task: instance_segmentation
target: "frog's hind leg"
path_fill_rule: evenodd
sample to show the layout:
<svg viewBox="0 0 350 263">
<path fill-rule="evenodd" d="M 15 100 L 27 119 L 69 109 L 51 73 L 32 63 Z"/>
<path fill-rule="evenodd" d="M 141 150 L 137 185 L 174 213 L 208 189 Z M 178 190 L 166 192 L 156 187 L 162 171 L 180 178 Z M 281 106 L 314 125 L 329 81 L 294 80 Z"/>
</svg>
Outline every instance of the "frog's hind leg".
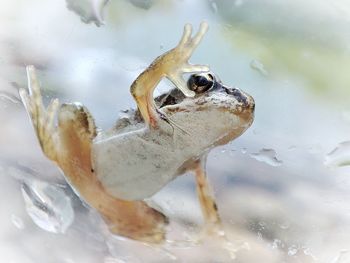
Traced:
<svg viewBox="0 0 350 263">
<path fill-rule="evenodd" d="M 33 66 L 28 66 L 27 69 L 29 89 L 29 95 L 25 89 L 20 89 L 20 95 L 30 118 L 44 154 L 49 158 L 57 163 L 64 173 L 68 181 L 84 200 L 94 208 L 99 211 L 113 233 L 138 240 L 158 243 L 164 240 L 165 232 L 164 227 L 167 223 L 167 219 L 164 215 L 150 207 L 142 201 L 125 201 L 117 199 L 107 193 L 98 180 L 94 171 L 91 158 L 91 149 L 92 141 L 96 135 L 96 127 L 90 114 L 86 108 L 78 103 L 64 104 L 58 109 L 58 100 L 53 100 L 46 109 L 43 104 L 39 83 Z M 58 126 L 54 123 L 55 115 L 58 115 Z"/>
<path fill-rule="evenodd" d="M 195 165 L 194 169 L 196 181 L 197 193 L 205 223 L 206 229 L 210 232 L 217 231 L 221 230 L 221 222 L 220 217 L 218 213 L 218 209 L 207 178 L 204 168 L 205 163 L 204 160 L 200 161 L 198 160 Z"/>
<path fill-rule="evenodd" d="M 61 156 L 59 163 L 73 187 L 77 189 L 83 199 L 100 213 L 112 233 L 123 236 L 142 241 L 157 243 L 162 242 L 165 237 L 165 227 L 167 220 L 165 216 L 142 201 L 126 201 L 115 198 L 107 192 L 99 181 L 91 164 L 91 148 L 92 140 L 96 134 L 96 129 L 92 119 L 86 108 L 79 104 L 64 104 L 59 113 L 59 128 L 60 136 L 63 146 L 66 150 L 65 156 Z"/>
<path fill-rule="evenodd" d="M 191 73 L 207 71 L 209 70 L 208 66 L 202 65 L 193 65 L 188 62 L 189 59 L 208 29 L 208 25 L 206 22 L 202 22 L 199 31 L 192 38 L 192 26 L 186 23 L 183 35 L 178 45 L 174 48 L 155 59 L 147 69 L 138 76 L 131 86 L 131 92 L 136 102 L 144 121 L 152 128 L 156 128 L 159 120 L 159 113 L 155 105 L 153 97 L 153 92 L 156 87 L 163 77 L 167 77 L 171 81 L 187 96 L 191 97 L 195 96 L 195 93 L 189 89 L 182 75 L 185 73 Z"/>
</svg>

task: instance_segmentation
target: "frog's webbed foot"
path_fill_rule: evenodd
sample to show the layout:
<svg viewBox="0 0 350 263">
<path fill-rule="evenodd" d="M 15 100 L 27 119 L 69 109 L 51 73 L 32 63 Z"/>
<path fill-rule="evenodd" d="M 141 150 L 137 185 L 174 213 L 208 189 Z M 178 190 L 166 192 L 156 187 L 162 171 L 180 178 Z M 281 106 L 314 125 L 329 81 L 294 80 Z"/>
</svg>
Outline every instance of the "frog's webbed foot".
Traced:
<svg viewBox="0 0 350 263">
<path fill-rule="evenodd" d="M 56 143 L 57 135 L 56 128 L 54 123 L 54 119 L 58 109 L 59 103 L 58 99 L 52 100 L 46 109 L 43 104 L 42 97 L 40 90 L 40 86 L 36 74 L 34 66 L 26 66 L 27 73 L 29 94 L 25 89 L 21 88 L 19 91 L 20 96 L 25 107 L 29 115 L 41 147 L 46 156 L 52 160 L 56 160 Z"/>
<path fill-rule="evenodd" d="M 199 30 L 192 38 L 192 26 L 186 23 L 183 35 L 178 45 L 173 49 L 156 58 L 154 62 L 143 72 L 138 77 L 133 83 L 131 87 L 131 92 L 136 102 L 142 116 L 146 123 L 153 128 L 157 127 L 157 121 L 161 119 L 157 112 L 153 97 L 153 91 L 162 78 L 166 77 L 176 85 L 186 96 L 192 97 L 196 94 L 189 89 L 182 75 L 185 73 L 192 73 L 209 71 L 209 67 L 205 65 L 191 65 L 188 61 L 194 51 L 199 44 L 208 29 L 208 25 L 206 22 L 202 22 Z"/>
</svg>

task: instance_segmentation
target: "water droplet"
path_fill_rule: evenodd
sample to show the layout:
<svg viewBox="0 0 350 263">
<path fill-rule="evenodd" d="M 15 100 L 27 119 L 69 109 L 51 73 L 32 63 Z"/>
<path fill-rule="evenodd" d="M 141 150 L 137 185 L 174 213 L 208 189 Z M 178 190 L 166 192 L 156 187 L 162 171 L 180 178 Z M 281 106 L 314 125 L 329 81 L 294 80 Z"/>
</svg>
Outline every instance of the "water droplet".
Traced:
<svg viewBox="0 0 350 263">
<path fill-rule="evenodd" d="M 141 8 L 146 9 L 146 10 L 152 7 L 154 1 L 152 0 L 128 0 L 135 6 Z"/>
<path fill-rule="evenodd" d="M 89 23 L 93 22 L 96 26 L 100 26 L 104 24 L 103 11 L 108 2 L 108 0 L 100 0 L 86 1 L 66 0 L 66 2 L 67 8 L 75 13 L 80 16 L 81 21 L 88 24 Z"/>
<path fill-rule="evenodd" d="M 20 100 L 16 97 L 14 95 L 8 94 L 4 92 L 1 92 L 0 95 L 0 99 L 8 101 L 12 103 L 16 103 L 14 104 L 20 103 Z"/>
<path fill-rule="evenodd" d="M 287 149 L 291 151 L 296 149 L 297 147 L 294 145 L 292 145 L 288 147 L 289 148 Z"/>
<path fill-rule="evenodd" d="M 322 147 L 320 145 L 316 144 L 314 145 L 312 145 L 307 148 L 309 149 L 307 149 L 310 154 L 320 154 L 322 151 Z"/>
<path fill-rule="evenodd" d="M 338 254 L 331 262 L 332 263 L 345 263 L 349 262 L 350 259 L 349 254 L 350 250 L 346 249 L 342 249 L 344 250 L 340 250 Z"/>
<path fill-rule="evenodd" d="M 273 249 L 277 249 L 281 247 L 282 247 L 282 241 L 278 239 L 274 239 L 273 243 L 271 245 L 272 250 Z"/>
<path fill-rule="evenodd" d="M 263 75 L 264 76 L 268 76 L 268 73 L 263 64 L 259 61 L 254 59 L 254 60 L 251 61 L 250 66 L 253 69 L 257 71 Z"/>
<path fill-rule="evenodd" d="M 325 165 L 330 166 L 343 166 L 350 165 L 350 141 L 346 141 L 338 144 L 336 148 L 326 155 L 325 160 Z"/>
<path fill-rule="evenodd" d="M 15 227 L 19 229 L 24 229 L 25 226 L 24 225 L 23 221 L 19 216 L 12 214 L 11 216 L 11 220 Z"/>
<path fill-rule="evenodd" d="M 243 4 L 243 0 L 236 0 L 234 3 L 235 6 L 241 6 Z"/>
<path fill-rule="evenodd" d="M 317 261 L 317 259 L 311 251 L 311 249 L 309 248 L 304 248 L 303 251 L 305 255 L 309 256 L 315 261 Z"/>
<path fill-rule="evenodd" d="M 211 9 L 214 13 L 217 13 L 218 11 L 218 9 L 216 1 L 212 0 L 209 1 L 209 2 Z"/>
<path fill-rule="evenodd" d="M 227 33 L 231 33 L 233 30 L 233 26 L 231 24 L 226 23 L 222 24 L 222 26 L 223 30 Z"/>
<path fill-rule="evenodd" d="M 350 122 L 350 111 L 346 111 L 342 112 L 342 119 L 347 122 Z"/>
<path fill-rule="evenodd" d="M 235 154 L 236 150 L 234 149 L 230 149 L 229 152 L 230 157 L 231 156 L 235 156 Z"/>
<path fill-rule="evenodd" d="M 35 224 L 44 230 L 55 233 L 64 233 L 74 220 L 74 213 L 70 198 L 65 194 L 63 190 L 56 186 L 40 181 L 34 181 L 32 182 L 24 182 L 22 185 L 22 194 L 24 199 L 27 212 Z"/>
<path fill-rule="evenodd" d="M 258 240 L 263 240 L 262 233 L 261 232 L 257 232 L 257 236 Z"/>
<path fill-rule="evenodd" d="M 294 245 L 288 248 L 288 254 L 289 256 L 293 256 L 297 254 L 298 250 L 298 248 Z"/>
<path fill-rule="evenodd" d="M 285 230 L 289 228 L 290 227 L 290 223 L 288 222 L 284 222 L 280 224 L 279 225 L 280 228 Z"/>
<path fill-rule="evenodd" d="M 251 157 L 261 162 L 263 162 L 270 165 L 275 167 L 280 166 L 281 166 L 283 162 L 282 161 L 277 159 L 275 150 L 263 148 L 258 153 L 254 153 L 250 154 Z"/>
<path fill-rule="evenodd" d="M 107 257 L 104 259 L 104 263 L 126 263 L 126 261 L 119 259 L 110 257 Z"/>
<path fill-rule="evenodd" d="M 260 230 L 264 230 L 266 226 L 266 223 L 264 222 L 260 222 L 258 223 L 259 227 Z"/>
<path fill-rule="evenodd" d="M 223 230 L 219 230 L 218 232 L 217 230 L 217 235 L 223 237 L 225 236 L 225 232 Z"/>
</svg>

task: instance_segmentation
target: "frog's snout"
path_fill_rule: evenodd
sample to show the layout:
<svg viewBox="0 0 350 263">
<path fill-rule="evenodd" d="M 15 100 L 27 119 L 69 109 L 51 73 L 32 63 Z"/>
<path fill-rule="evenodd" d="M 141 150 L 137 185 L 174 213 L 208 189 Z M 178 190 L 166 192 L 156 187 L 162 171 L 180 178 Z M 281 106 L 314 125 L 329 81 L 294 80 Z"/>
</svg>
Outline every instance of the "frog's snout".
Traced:
<svg viewBox="0 0 350 263">
<path fill-rule="evenodd" d="M 251 96 L 237 88 L 230 88 L 223 86 L 224 89 L 227 94 L 234 96 L 234 97 L 245 109 L 249 109 L 252 111 L 254 111 L 255 107 L 255 102 L 253 98 Z"/>
</svg>

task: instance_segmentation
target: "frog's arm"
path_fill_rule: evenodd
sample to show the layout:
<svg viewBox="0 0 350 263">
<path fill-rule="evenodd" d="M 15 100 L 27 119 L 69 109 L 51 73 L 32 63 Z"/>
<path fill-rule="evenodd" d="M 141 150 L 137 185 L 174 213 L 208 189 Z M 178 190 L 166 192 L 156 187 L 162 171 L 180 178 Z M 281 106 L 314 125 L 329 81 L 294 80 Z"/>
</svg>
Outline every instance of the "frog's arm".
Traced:
<svg viewBox="0 0 350 263">
<path fill-rule="evenodd" d="M 131 86 L 131 92 L 137 104 L 143 118 L 147 124 L 154 128 L 157 127 L 157 122 L 159 118 L 153 98 L 153 92 L 157 85 L 163 77 L 167 77 L 171 81 L 188 97 L 192 97 L 196 94 L 188 88 L 182 75 L 185 73 L 191 73 L 209 71 L 208 66 L 202 65 L 193 65 L 189 64 L 188 60 L 209 28 L 207 22 L 202 22 L 199 30 L 196 35 L 192 38 L 192 27 L 189 23 L 185 25 L 183 35 L 178 45 L 173 49 L 156 58 L 147 69 L 138 76 Z"/>
<path fill-rule="evenodd" d="M 46 110 L 43 104 L 38 81 L 33 66 L 29 66 L 27 69 L 29 88 L 29 95 L 25 89 L 20 89 L 20 95 L 30 117 L 34 128 L 42 149 L 45 155 L 56 163 L 63 171 L 69 182 L 77 191 L 83 199 L 100 213 L 112 232 L 116 234 L 139 240 L 158 243 L 164 240 L 165 232 L 164 226 L 166 225 L 167 220 L 164 215 L 150 207 L 144 201 L 126 201 L 118 199 L 110 195 L 103 187 L 97 178 L 92 166 L 91 153 L 91 146 L 93 138 L 96 136 L 96 128 L 92 118 L 86 108 L 80 104 L 76 103 L 70 104 L 64 104 L 58 109 L 58 100 L 53 100 Z M 58 113 L 58 127 L 54 123 L 54 117 Z"/>
</svg>

